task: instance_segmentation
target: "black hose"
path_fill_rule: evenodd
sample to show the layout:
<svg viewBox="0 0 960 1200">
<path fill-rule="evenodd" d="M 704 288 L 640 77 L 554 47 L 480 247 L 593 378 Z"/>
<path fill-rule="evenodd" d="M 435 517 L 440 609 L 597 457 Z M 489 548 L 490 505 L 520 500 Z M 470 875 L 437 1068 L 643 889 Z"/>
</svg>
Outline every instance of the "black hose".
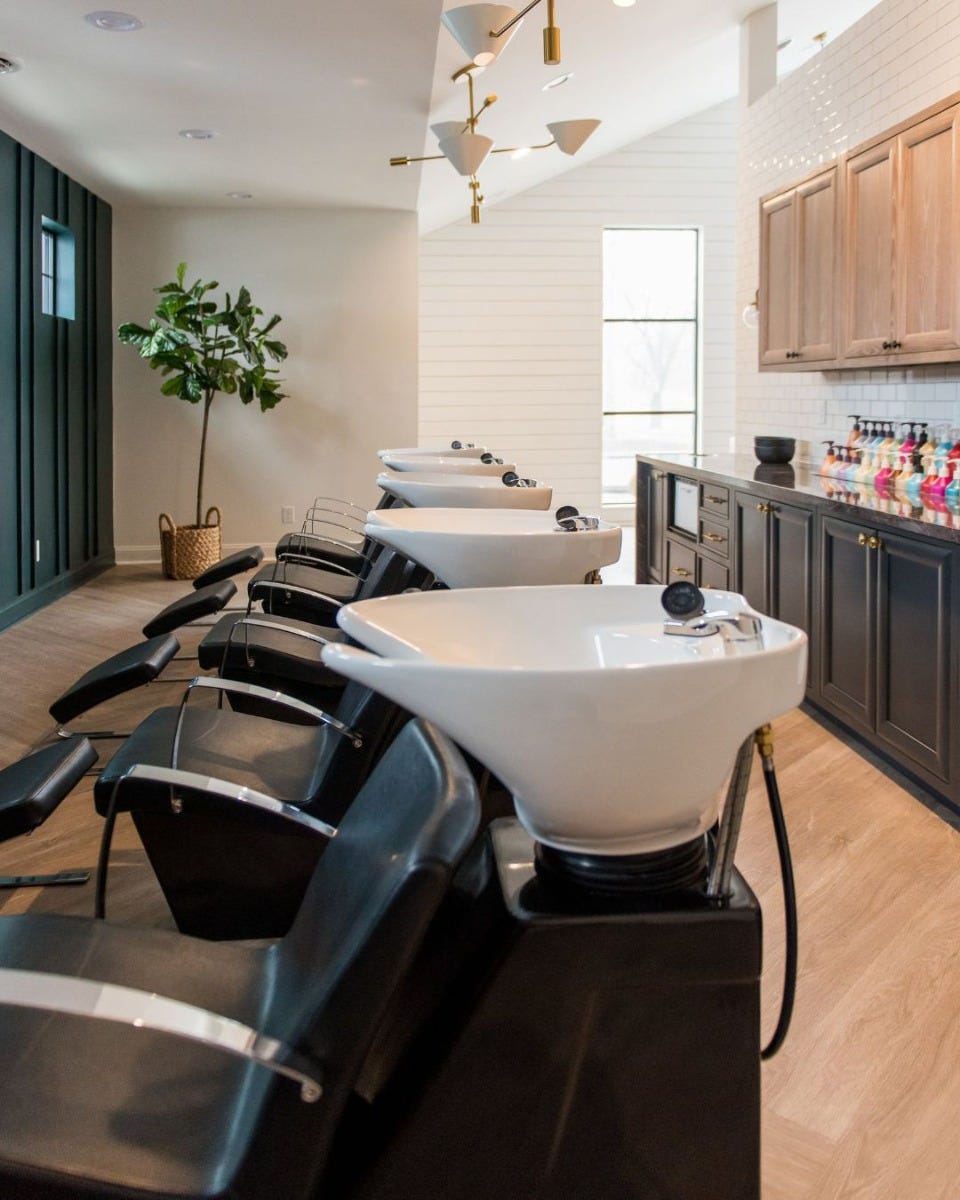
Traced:
<svg viewBox="0 0 960 1200">
<path fill-rule="evenodd" d="M 795 999 L 798 959 L 798 926 L 795 884 L 787 831 L 774 768 L 772 756 L 766 756 L 762 758 L 763 773 L 779 856 L 783 891 L 785 923 L 785 959 L 783 992 L 779 1017 L 775 1030 L 768 1044 L 761 1052 L 761 1060 L 767 1060 L 773 1057 L 781 1047 L 789 1030 Z"/>
</svg>

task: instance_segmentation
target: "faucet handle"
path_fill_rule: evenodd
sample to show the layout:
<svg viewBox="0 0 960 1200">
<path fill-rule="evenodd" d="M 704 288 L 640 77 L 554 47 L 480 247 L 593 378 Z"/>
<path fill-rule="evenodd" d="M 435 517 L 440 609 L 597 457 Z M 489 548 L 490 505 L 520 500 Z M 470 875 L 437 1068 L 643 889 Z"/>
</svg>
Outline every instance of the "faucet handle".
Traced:
<svg viewBox="0 0 960 1200">
<path fill-rule="evenodd" d="M 578 515 L 574 516 L 569 516 L 558 519 L 557 526 L 559 531 L 571 532 L 584 531 L 594 531 L 599 529 L 600 518 L 593 516 Z"/>
</svg>

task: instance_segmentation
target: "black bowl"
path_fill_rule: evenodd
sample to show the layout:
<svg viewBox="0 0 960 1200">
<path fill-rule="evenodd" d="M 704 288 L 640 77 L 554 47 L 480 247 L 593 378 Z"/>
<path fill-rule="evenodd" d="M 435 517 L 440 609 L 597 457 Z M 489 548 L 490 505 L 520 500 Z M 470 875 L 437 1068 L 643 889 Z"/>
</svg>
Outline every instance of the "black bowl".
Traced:
<svg viewBox="0 0 960 1200">
<path fill-rule="evenodd" d="M 777 464 L 788 464 L 792 459 L 795 452 L 796 442 L 794 438 L 786 437 L 758 437 L 754 439 L 755 454 L 760 463 Z"/>
</svg>

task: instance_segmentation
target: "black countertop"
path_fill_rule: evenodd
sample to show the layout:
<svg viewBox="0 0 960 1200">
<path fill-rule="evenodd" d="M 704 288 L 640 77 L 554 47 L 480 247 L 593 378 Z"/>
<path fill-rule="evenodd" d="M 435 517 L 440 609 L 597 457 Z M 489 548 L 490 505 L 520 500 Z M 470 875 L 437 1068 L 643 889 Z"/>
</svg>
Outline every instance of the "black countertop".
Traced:
<svg viewBox="0 0 960 1200">
<path fill-rule="evenodd" d="M 751 455 L 716 454 L 712 455 L 649 454 L 636 456 L 639 460 L 674 473 L 701 476 L 734 488 L 749 485 L 749 490 L 781 502 L 812 501 L 838 516 L 960 544 L 960 508 L 940 501 L 934 502 L 923 498 L 922 507 L 916 507 L 905 497 L 818 475 L 818 466 L 801 461 L 784 466 L 761 464 Z"/>
</svg>

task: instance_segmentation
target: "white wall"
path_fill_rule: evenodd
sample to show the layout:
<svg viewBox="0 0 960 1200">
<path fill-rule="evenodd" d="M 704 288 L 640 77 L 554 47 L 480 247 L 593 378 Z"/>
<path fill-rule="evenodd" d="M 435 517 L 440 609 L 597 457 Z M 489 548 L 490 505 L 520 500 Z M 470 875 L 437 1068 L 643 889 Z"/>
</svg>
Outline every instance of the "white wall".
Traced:
<svg viewBox="0 0 960 1200">
<path fill-rule="evenodd" d="M 960 0 L 885 0 L 741 115 L 738 175 L 738 308 L 752 300 L 759 276 L 759 197 L 788 183 L 960 88 Z M 756 333 L 739 326 L 737 362 L 737 441 L 745 449 L 755 433 L 793 434 L 801 439 L 800 457 L 819 457 L 822 438 L 847 434 L 849 412 L 885 418 L 923 418 L 960 424 L 960 365 L 792 374 L 758 373 Z"/>
<path fill-rule="evenodd" d="M 270 413 L 244 407 L 236 396 L 218 396 L 211 411 L 204 502 L 223 508 L 225 546 L 272 545 L 281 532 L 280 506 L 295 505 L 298 523 L 308 502 L 319 493 L 375 503 L 376 448 L 410 444 L 416 432 L 417 337 L 417 230 L 415 213 L 387 211 L 228 210 L 123 207 L 114 210 L 114 322 L 148 320 L 155 298 L 151 288 L 172 279 L 179 260 L 189 263 L 189 278 L 217 278 L 234 293 L 244 283 L 267 316 L 277 311 L 284 317 L 275 334 L 290 350 L 282 372 L 288 397 Z M 160 380 L 130 347 L 118 344 L 115 349 L 115 499 L 118 561 L 158 560 L 157 517 L 165 510 L 179 523 L 193 522 L 201 407 L 159 395 Z"/>
<path fill-rule="evenodd" d="M 602 230 L 607 225 L 696 225 L 704 229 L 703 350 L 703 442 L 706 449 L 726 449 L 733 426 L 734 395 L 736 102 L 730 101 L 485 210 L 479 228 L 466 219 L 422 238 L 420 262 L 420 441 L 433 444 L 458 436 L 488 444 L 518 461 L 523 473 L 550 481 L 559 500 L 595 509 L 600 500 L 602 344 L 601 304 Z"/>
</svg>

